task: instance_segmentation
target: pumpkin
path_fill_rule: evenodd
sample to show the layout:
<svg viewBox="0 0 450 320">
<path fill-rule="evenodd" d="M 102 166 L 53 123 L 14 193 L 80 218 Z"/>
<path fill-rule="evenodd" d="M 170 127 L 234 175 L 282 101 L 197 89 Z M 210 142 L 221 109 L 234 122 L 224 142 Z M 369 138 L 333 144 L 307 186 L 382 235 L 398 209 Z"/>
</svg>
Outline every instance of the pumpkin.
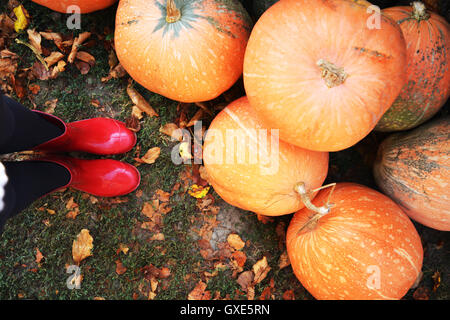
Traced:
<svg viewBox="0 0 450 320">
<path fill-rule="evenodd" d="M 375 23 L 377 14 L 367 9 L 371 4 L 365 1 L 335 0 L 318 1 L 300 0 L 284 0 L 276 3 L 265 12 L 255 25 L 249 40 L 244 59 L 244 84 L 249 101 L 268 128 L 279 128 L 281 139 L 292 144 L 308 149 L 320 151 L 338 151 L 354 145 L 368 134 L 375 126 L 383 114 L 393 103 L 405 81 L 406 53 L 405 43 L 400 29 L 393 20 L 384 15 L 379 16 L 380 26 Z"/>
<path fill-rule="evenodd" d="M 397 202 L 411 218 L 426 226 L 443 231 L 450 231 L 450 210 L 449 205 L 450 193 L 450 118 L 448 116 L 423 125 L 408 133 L 390 135 L 380 146 L 374 168 L 374 174 L 376 182 L 383 192 Z"/>
<path fill-rule="evenodd" d="M 252 13 L 257 20 L 270 6 L 271 6 L 275 3 L 279 1 L 280 0 L 254 0 L 253 3 L 252 9 Z"/>
<path fill-rule="evenodd" d="M 286 245 L 289 258 L 295 275 L 306 289 L 317 299 L 349 300 L 396 299 L 403 297 L 414 283 L 421 270 L 423 258 L 423 250 L 420 237 L 407 215 L 390 199 L 384 195 L 367 187 L 351 183 L 338 183 L 333 191 L 329 189 L 320 191 L 311 203 L 318 208 L 325 203 L 334 203 L 334 207 L 327 206 L 325 212 L 317 213 L 315 208 L 305 208 L 295 213 L 288 227 Z"/>
<path fill-rule="evenodd" d="M 105 9 L 113 4 L 118 0 L 31 0 L 36 3 L 44 6 L 56 11 L 63 13 L 67 13 L 67 9 L 71 6 L 78 6 L 80 9 L 80 13 L 89 13 L 95 11 Z"/>
<path fill-rule="evenodd" d="M 437 113 L 450 96 L 450 25 L 441 17 L 432 11 L 427 11 L 423 3 L 415 1 L 410 7 L 396 7 L 385 9 L 384 13 L 392 17 L 401 26 L 407 45 L 407 73 L 408 79 L 398 97 L 376 126 L 378 131 L 398 131 L 411 129 L 425 122 Z"/>
<path fill-rule="evenodd" d="M 261 123 L 246 97 L 242 97 L 229 105 L 216 116 L 207 131 L 203 148 L 203 159 L 208 181 L 223 200 L 234 206 L 268 216 L 277 216 L 293 213 L 304 206 L 300 197 L 293 188 L 297 183 L 302 182 L 311 189 L 315 189 L 321 186 L 326 177 L 328 169 L 328 153 L 305 150 L 278 140 L 277 130 L 269 130 Z"/>
<path fill-rule="evenodd" d="M 118 58 L 122 65 L 134 80 L 149 90 L 174 100 L 185 102 L 196 102 L 214 99 L 232 86 L 242 74 L 244 54 L 252 23 L 248 14 L 237 0 L 166 0 L 158 1 L 136 0 L 122 0 L 119 4 L 116 18 L 115 47 Z"/>
</svg>

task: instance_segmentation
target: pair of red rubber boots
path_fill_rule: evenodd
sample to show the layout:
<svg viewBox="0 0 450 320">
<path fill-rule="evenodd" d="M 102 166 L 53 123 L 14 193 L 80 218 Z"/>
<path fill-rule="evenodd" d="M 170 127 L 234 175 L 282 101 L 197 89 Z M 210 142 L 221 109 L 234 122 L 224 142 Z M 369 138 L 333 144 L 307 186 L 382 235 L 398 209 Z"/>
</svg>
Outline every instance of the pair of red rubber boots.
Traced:
<svg viewBox="0 0 450 320">
<path fill-rule="evenodd" d="M 128 129 L 123 122 L 107 118 L 96 118 L 67 123 L 52 115 L 38 111 L 34 111 L 40 116 L 63 130 L 63 134 L 36 147 L 32 150 L 55 152 L 85 152 L 100 155 L 109 155 L 125 153 L 131 150 L 136 145 L 136 134 Z M 70 187 L 99 197 L 113 197 L 127 194 L 135 190 L 140 185 L 140 173 L 133 165 L 118 161 L 109 159 L 85 160 L 62 156 L 53 156 L 42 157 L 38 160 L 55 163 L 62 166 L 68 170 L 71 177 L 69 183 L 61 188 Z"/>
</svg>

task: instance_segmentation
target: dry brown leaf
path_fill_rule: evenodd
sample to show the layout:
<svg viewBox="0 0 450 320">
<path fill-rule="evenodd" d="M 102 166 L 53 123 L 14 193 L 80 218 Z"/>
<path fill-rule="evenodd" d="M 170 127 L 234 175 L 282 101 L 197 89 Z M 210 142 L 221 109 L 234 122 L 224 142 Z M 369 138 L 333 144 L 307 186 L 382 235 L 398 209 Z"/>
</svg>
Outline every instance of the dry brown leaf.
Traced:
<svg viewBox="0 0 450 320">
<path fill-rule="evenodd" d="M 42 54 L 41 39 L 42 41 L 41 35 L 33 29 L 29 29 L 27 30 L 29 41 L 30 41 L 30 45 L 34 47 L 37 53 Z"/>
<path fill-rule="evenodd" d="M 232 257 L 236 264 L 239 268 L 243 268 L 245 264 L 247 258 L 244 252 L 240 251 L 236 251 L 232 253 Z"/>
<path fill-rule="evenodd" d="M 133 106 L 132 109 L 132 116 L 139 120 L 141 120 L 143 117 L 143 111 L 136 106 Z"/>
<path fill-rule="evenodd" d="M 80 60 L 76 60 L 74 64 L 76 64 L 75 65 L 82 75 L 88 74 L 91 68 L 91 65 L 88 63 Z"/>
<path fill-rule="evenodd" d="M 152 241 L 164 241 L 165 239 L 165 237 L 163 233 L 158 233 L 154 235 L 149 239 Z"/>
<path fill-rule="evenodd" d="M 150 105 L 135 89 L 130 86 L 132 85 L 128 85 L 127 90 L 127 92 L 130 98 L 135 105 L 144 112 L 151 117 L 156 116 L 157 118 L 158 114 L 156 112 Z"/>
<path fill-rule="evenodd" d="M 62 59 L 64 56 L 63 54 L 57 51 L 53 51 L 55 52 L 51 52 L 51 53 L 48 57 L 44 58 L 44 60 L 47 64 L 49 67 L 53 65 Z"/>
<path fill-rule="evenodd" d="M 183 139 L 183 135 L 181 129 L 174 123 L 167 123 L 159 129 L 160 132 L 167 135 L 171 137 L 175 140 L 178 141 L 182 141 Z"/>
<path fill-rule="evenodd" d="M 75 220 L 74 219 L 78 216 L 80 212 L 78 207 L 77 207 L 73 210 L 69 211 L 66 215 L 67 218 Z"/>
<path fill-rule="evenodd" d="M 30 84 L 28 87 L 28 89 L 31 93 L 35 95 L 39 93 L 40 89 L 40 86 L 36 84 Z"/>
<path fill-rule="evenodd" d="M 40 248 L 36 248 L 36 260 L 35 258 L 36 263 L 38 263 L 39 264 L 42 260 L 44 257 L 40 250 L 38 249 Z"/>
<path fill-rule="evenodd" d="M 187 127 L 193 126 L 196 122 L 203 118 L 204 114 L 205 113 L 203 109 L 199 109 L 191 119 L 186 126 Z"/>
<path fill-rule="evenodd" d="M 153 164 L 160 155 L 160 151 L 161 151 L 159 147 L 155 147 L 148 150 L 143 157 L 140 158 L 140 160 L 144 163 L 149 164 Z"/>
<path fill-rule="evenodd" d="M 93 243 L 93 239 L 91 235 L 89 234 L 89 230 L 85 229 L 82 229 L 75 240 L 73 242 L 72 249 L 72 253 L 73 259 L 76 264 L 78 264 L 83 260 L 88 257 L 92 255 Z"/>
<path fill-rule="evenodd" d="M 94 57 L 90 54 L 84 51 L 80 51 L 76 53 L 76 58 L 82 61 L 88 63 L 92 68 L 95 64 L 95 60 L 96 61 Z"/>
<path fill-rule="evenodd" d="M 160 189 L 156 190 L 156 195 L 158 199 L 162 202 L 168 202 L 170 199 L 170 193 L 164 191 Z"/>
<path fill-rule="evenodd" d="M 89 32 L 83 32 L 73 41 L 72 48 L 68 58 L 68 62 L 71 63 L 73 63 L 74 62 L 77 55 L 78 50 L 81 45 L 90 37 L 91 33 Z"/>
<path fill-rule="evenodd" d="M 247 292 L 249 287 L 251 287 L 254 279 L 254 273 L 251 271 L 245 271 L 240 274 L 237 280 L 237 282 L 241 287 L 243 291 Z"/>
<path fill-rule="evenodd" d="M 5 13 L 1 13 L 0 16 L 0 35 L 9 36 L 11 36 L 14 32 L 14 21 Z"/>
<path fill-rule="evenodd" d="M 126 256 L 127 252 L 128 254 L 129 248 L 126 244 L 121 244 L 123 243 L 119 244 L 119 247 L 117 251 L 116 251 L 118 255 L 120 251 L 121 252 L 125 254 Z"/>
<path fill-rule="evenodd" d="M 126 266 L 125 268 L 124 266 L 120 259 L 119 259 L 115 261 L 116 265 L 116 272 L 119 276 L 120 275 L 124 274 L 127 270 Z"/>
<path fill-rule="evenodd" d="M 279 259 L 279 269 L 282 269 L 290 265 L 290 262 L 287 251 L 285 250 L 281 255 Z"/>
<path fill-rule="evenodd" d="M 62 38 L 61 34 L 53 32 L 39 32 L 42 37 L 47 40 L 52 41 L 54 42 L 57 47 L 59 47 L 60 46 L 62 42 Z"/>
<path fill-rule="evenodd" d="M 265 256 L 255 264 L 252 269 L 255 275 L 254 282 L 255 280 L 255 284 L 257 284 L 261 282 L 266 277 L 268 273 L 271 269 L 268 264 L 267 259 Z"/>
<path fill-rule="evenodd" d="M 435 291 L 440 287 L 441 283 L 441 273 L 438 271 L 437 271 L 433 274 L 432 278 L 434 281 L 433 290 L 432 288 L 433 292 L 437 292 Z"/>
<path fill-rule="evenodd" d="M 56 211 L 51 209 L 46 209 L 47 212 L 51 215 L 57 214 L 56 213 Z"/>
<path fill-rule="evenodd" d="M 58 99 L 56 98 L 45 102 L 44 104 L 46 108 L 45 107 L 44 112 L 48 113 L 49 114 L 53 114 L 57 105 Z"/>
<path fill-rule="evenodd" d="M 152 204 L 147 202 L 144 202 L 144 205 L 141 211 L 141 213 L 145 215 L 147 217 L 151 219 L 153 219 L 155 212 L 155 211 Z"/>
<path fill-rule="evenodd" d="M 102 82 L 106 82 L 113 78 L 116 79 L 121 78 L 127 75 L 127 73 L 126 71 L 120 63 L 114 67 L 110 72 L 108 76 L 100 78 Z"/>
<path fill-rule="evenodd" d="M 210 291 L 205 291 L 207 286 L 206 284 L 201 281 L 199 281 L 194 289 L 190 292 L 188 296 L 188 300 L 209 300 L 211 299 L 211 295 Z"/>
</svg>

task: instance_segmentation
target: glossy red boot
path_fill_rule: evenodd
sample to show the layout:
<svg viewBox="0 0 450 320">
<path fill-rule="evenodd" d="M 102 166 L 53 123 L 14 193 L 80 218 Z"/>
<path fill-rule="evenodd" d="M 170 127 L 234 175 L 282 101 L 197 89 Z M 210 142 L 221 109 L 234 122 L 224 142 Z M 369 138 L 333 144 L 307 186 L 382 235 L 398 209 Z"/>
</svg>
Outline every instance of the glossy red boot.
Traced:
<svg viewBox="0 0 450 320">
<path fill-rule="evenodd" d="M 70 173 L 71 178 L 68 184 L 59 189 L 70 187 L 100 197 L 113 197 L 125 195 L 136 190 L 140 183 L 140 173 L 135 167 L 129 164 L 115 160 L 107 159 L 86 160 L 66 157 L 45 157 L 37 160 L 56 163 L 66 168 Z"/>
<path fill-rule="evenodd" d="M 49 114 L 38 111 L 34 111 L 47 120 L 60 127 L 63 131 L 62 135 L 38 146 L 33 149 L 38 150 L 60 152 L 84 152 L 101 155 L 106 155 L 126 153 L 132 149 L 136 143 L 136 134 L 127 128 L 124 123 L 113 119 L 105 118 L 94 118 L 68 123 L 67 124 L 57 117 Z"/>
</svg>

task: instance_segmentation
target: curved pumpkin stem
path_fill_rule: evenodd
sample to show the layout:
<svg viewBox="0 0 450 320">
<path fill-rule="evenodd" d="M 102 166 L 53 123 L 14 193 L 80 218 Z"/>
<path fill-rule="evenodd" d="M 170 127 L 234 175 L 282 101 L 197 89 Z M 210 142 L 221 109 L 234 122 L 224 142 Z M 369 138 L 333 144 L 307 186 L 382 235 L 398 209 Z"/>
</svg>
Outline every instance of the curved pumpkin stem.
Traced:
<svg viewBox="0 0 450 320">
<path fill-rule="evenodd" d="M 173 23 L 179 20 L 181 16 L 181 13 L 179 9 L 177 8 L 174 0 L 167 0 L 167 7 L 166 9 L 167 13 L 166 18 L 166 22 L 171 23 Z"/>
<path fill-rule="evenodd" d="M 336 183 L 332 183 L 310 191 L 307 190 L 304 182 L 300 182 L 296 184 L 294 189 L 301 197 L 302 201 L 307 208 L 312 211 L 317 213 L 303 226 L 298 230 L 297 234 L 300 234 L 303 230 L 307 228 L 311 230 L 316 226 L 318 220 L 330 212 L 332 207 L 334 207 L 334 204 L 330 203 L 330 198 L 335 189 Z M 330 187 L 332 188 L 329 194 L 326 202 L 324 206 L 319 207 L 315 206 L 311 201 L 310 195 L 318 191 Z"/>
<path fill-rule="evenodd" d="M 348 75 L 344 70 L 343 68 L 340 68 L 328 61 L 323 59 L 320 59 L 317 63 L 322 72 L 322 77 L 326 83 L 326 85 L 330 88 L 332 88 L 340 85 L 344 83 L 348 76 Z"/>
<path fill-rule="evenodd" d="M 413 8 L 412 17 L 413 18 L 419 21 L 423 20 L 427 20 L 430 18 L 430 14 L 427 11 L 425 4 L 420 1 L 415 1 L 411 4 Z"/>
</svg>

